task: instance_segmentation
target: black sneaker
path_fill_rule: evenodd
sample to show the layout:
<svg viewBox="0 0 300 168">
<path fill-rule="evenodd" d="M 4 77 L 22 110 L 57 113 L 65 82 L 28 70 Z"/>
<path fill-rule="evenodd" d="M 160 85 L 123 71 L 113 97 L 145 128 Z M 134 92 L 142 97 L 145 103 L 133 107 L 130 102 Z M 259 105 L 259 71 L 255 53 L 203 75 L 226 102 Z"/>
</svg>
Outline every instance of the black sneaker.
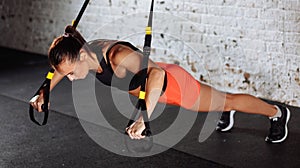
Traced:
<svg viewBox="0 0 300 168">
<path fill-rule="evenodd" d="M 233 127 L 234 123 L 234 115 L 236 111 L 234 110 L 229 111 L 231 112 L 223 112 L 221 117 L 219 121 L 218 122 L 216 129 L 217 131 L 224 132 L 228 131 Z"/>
<path fill-rule="evenodd" d="M 276 106 L 281 110 L 282 114 L 281 117 L 274 118 L 270 119 L 271 125 L 270 131 L 268 136 L 265 139 L 266 142 L 271 143 L 279 143 L 284 141 L 287 137 L 288 133 L 288 129 L 287 125 L 290 117 L 290 112 L 288 108 L 283 106 L 278 106 L 280 105 Z"/>
</svg>

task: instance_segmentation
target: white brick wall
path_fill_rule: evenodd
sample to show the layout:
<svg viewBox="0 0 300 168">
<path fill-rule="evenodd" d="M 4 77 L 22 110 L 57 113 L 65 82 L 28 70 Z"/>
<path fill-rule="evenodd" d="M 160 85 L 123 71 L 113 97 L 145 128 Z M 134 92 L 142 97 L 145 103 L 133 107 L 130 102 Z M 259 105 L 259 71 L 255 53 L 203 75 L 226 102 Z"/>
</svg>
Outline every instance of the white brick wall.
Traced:
<svg viewBox="0 0 300 168">
<path fill-rule="evenodd" d="M 155 7 L 153 47 L 152 60 L 172 62 L 182 65 L 198 79 L 208 83 L 217 88 L 225 91 L 249 93 L 258 96 L 287 103 L 293 105 L 299 106 L 300 65 L 300 0 L 178 0 L 174 1 L 168 0 L 155 0 Z M 64 27 L 75 18 L 84 0 L 34 0 L 30 1 L 16 0 L 1 0 L 0 5 L 0 18 L 1 46 L 45 54 L 53 38 L 63 33 Z M 92 0 L 77 28 L 89 41 L 96 38 L 116 38 L 130 41 L 139 46 L 143 46 L 144 28 L 146 24 L 150 1 L 140 0 Z"/>
</svg>

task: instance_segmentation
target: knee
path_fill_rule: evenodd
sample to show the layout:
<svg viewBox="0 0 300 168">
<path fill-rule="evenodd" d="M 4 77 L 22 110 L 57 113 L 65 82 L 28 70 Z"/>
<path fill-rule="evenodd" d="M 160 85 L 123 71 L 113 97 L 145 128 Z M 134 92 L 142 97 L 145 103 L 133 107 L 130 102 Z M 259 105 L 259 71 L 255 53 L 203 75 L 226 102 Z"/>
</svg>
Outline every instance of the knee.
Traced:
<svg viewBox="0 0 300 168">
<path fill-rule="evenodd" d="M 233 94 L 226 94 L 226 98 L 225 103 L 224 111 L 228 111 L 235 110 L 235 106 L 236 102 L 235 104 L 236 96 Z"/>
</svg>

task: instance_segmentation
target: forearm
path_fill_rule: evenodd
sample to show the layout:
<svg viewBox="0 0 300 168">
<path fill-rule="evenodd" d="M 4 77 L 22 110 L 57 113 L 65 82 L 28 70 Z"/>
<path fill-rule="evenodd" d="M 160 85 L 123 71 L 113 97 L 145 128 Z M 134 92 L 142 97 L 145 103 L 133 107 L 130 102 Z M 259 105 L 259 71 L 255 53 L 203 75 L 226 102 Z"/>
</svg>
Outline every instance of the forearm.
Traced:
<svg viewBox="0 0 300 168">
<path fill-rule="evenodd" d="M 159 98 L 161 94 L 161 92 L 164 82 L 164 77 L 165 73 L 164 70 L 156 68 L 153 68 L 150 72 L 149 70 L 148 76 L 146 88 L 146 95 L 145 99 L 147 108 L 148 117 L 150 118 L 151 114 L 152 116 L 153 111 L 157 104 Z"/>
<path fill-rule="evenodd" d="M 64 76 L 60 74 L 56 71 L 54 71 L 54 73 L 53 77 L 51 81 L 50 87 L 50 91 L 52 91 L 53 88 L 62 80 Z"/>
</svg>

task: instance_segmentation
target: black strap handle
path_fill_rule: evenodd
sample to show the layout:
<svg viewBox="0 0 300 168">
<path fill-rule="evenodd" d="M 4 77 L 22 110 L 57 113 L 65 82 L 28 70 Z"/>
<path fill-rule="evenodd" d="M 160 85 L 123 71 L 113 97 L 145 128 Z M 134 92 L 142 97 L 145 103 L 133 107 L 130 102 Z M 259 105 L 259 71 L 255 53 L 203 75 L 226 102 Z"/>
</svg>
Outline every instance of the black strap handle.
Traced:
<svg viewBox="0 0 300 168">
<path fill-rule="evenodd" d="M 34 95 L 33 97 L 40 95 L 41 92 L 43 92 L 44 102 L 43 106 L 42 104 L 42 109 L 44 113 L 44 119 L 41 125 L 35 118 L 34 115 L 34 109 L 32 105 L 30 104 L 29 110 L 29 114 L 31 121 L 40 126 L 44 125 L 47 123 L 49 111 L 48 106 L 50 94 L 50 86 L 52 78 L 54 71 L 53 67 L 48 73 L 45 80 L 41 86 Z M 81 9 L 76 18 L 72 23 L 72 27 L 73 26 L 75 30 L 77 26 L 88 4 L 90 0 L 86 0 L 81 8 Z"/>
<path fill-rule="evenodd" d="M 49 100 L 50 86 L 50 82 L 53 76 L 54 70 L 55 69 L 51 69 L 48 73 L 45 80 L 41 86 L 37 91 L 33 97 L 35 98 L 39 98 L 35 96 L 39 96 L 41 92 L 43 92 L 44 102 L 45 103 L 41 106 L 42 108 L 43 113 L 44 111 L 44 119 L 42 123 L 41 125 L 35 118 L 34 115 L 34 110 L 32 105 L 30 103 L 29 111 L 30 119 L 35 123 L 40 126 L 45 125 L 47 122 L 49 112 L 48 107 Z"/>
<path fill-rule="evenodd" d="M 141 71 L 142 69 L 141 75 L 143 78 L 139 95 L 139 99 L 136 105 L 136 107 L 127 126 L 128 127 L 132 125 L 135 121 L 135 119 L 138 115 L 140 110 L 143 117 L 144 122 L 145 126 L 145 130 L 143 130 L 142 135 L 149 136 L 153 135 L 152 134 L 150 127 L 149 119 L 147 111 L 146 103 L 145 99 L 146 91 L 146 81 L 148 66 L 148 62 L 151 50 L 152 31 L 152 27 L 153 13 L 154 0 L 152 0 L 151 5 L 149 17 L 148 22 L 148 26 L 147 24 L 146 31 L 144 44 L 143 51 L 143 58 L 141 66 Z"/>
<path fill-rule="evenodd" d="M 139 99 L 137 103 L 134 111 L 127 125 L 127 127 L 129 127 L 133 124 L 140 113 L 143 115 L 144 122 L 145 126 L 145 128 L 142 133 L 141 135 L 147 136 L 148 137 L 152 135 L 152 133 L 150 127 L 149 118 L 147 113 L 146 104 L 145 100 L 143 99 Z"/>
</svg>

